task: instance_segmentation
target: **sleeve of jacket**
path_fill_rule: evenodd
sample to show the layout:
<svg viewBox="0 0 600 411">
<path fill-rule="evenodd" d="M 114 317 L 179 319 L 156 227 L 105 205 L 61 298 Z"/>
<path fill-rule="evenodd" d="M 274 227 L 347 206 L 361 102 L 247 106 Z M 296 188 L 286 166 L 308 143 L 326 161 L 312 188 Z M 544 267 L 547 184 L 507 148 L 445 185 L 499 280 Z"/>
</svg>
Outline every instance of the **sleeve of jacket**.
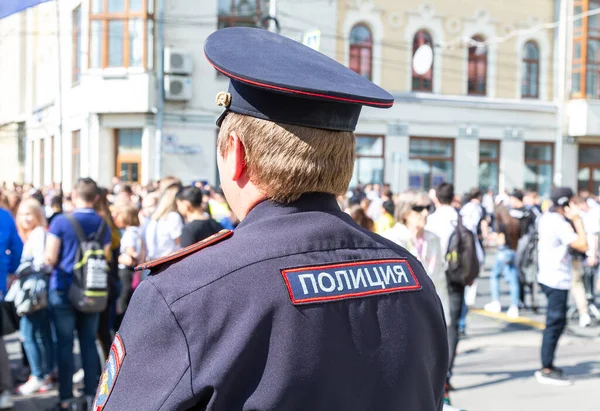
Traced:
<svg viewBox="0 0 600 411">
<path fill-rule="evenodd" d="M 93 409 L 112 411 L 139 410 L 161 410 L 186 409 L 193 405 L 188 345 L 184 334 L 176 318 L 151 278 L 142 282 L 136 290 L 129 306 L 123 322 L 111 349 L 112 361 L 108 360 L 101 378 Z M 124 352 L 121 358 L 120 349 Z"/>
</svg>

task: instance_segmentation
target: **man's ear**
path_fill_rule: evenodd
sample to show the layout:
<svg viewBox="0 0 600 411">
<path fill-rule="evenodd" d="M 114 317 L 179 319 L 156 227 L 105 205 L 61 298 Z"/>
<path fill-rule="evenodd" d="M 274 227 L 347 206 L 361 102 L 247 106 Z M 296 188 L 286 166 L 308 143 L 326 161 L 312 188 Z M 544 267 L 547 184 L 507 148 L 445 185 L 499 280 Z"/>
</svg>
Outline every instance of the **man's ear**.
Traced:
<svg viewBox="0 0 600 411">
<path fill-rule="evenodd" d="M 228 155 L 234 156 L 232 158 L 231 166 L 233 167 L 232 172 L 232 177 L 234 181 L 240 180 L 244 174 L 246 170 L 245 155 L 245 148 L 241 140 L 235 131 L 232 131 L 229 136 L 230 142 L 230 150 Z"/>
</svg>

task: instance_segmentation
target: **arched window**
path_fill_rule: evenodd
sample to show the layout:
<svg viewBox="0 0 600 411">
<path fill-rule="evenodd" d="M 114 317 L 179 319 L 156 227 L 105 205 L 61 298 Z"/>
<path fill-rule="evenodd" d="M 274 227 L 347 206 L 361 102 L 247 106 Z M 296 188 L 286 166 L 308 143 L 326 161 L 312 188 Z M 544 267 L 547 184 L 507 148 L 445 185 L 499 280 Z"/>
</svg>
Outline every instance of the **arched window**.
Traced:
<svg viewBox="0 0 600 411">
<path fill-rule="evenodd" d="M 352 29 L 350 33 L 350 51 L 349 66 L 352 70 L 370 80 L 372 80 L 372 52 L 373 44 L 371 31 L 365 24 L 357 24 Z"/>
<path fill-rule="evenodd" d="M 431 68 L 426 73 L 422 74 L 417 73 L 414 68 L 414 63 L 412 66 L 412 91 L 432 91 L 433 63 L 432 61 Z M 413 40 L 413 64 L 415 54 L 420 47 L 424 45 L 427 45 L 433 48 L 433 44 L 431 36 L 427 31 L 421 30 L 416 33 Z"/>
<path fill-rule="evenodd" d="M 468 54 L 468 95 L 486 95 L 487 89 L 487 46 L 474 45 L 469 47 Z M 482 42 L 485 40 L 480 36 L 474 36 L 471 40 L 478 42 Z"/>
<path fill-rule="evenodd" d="M 523 61 L 521 93 L 522 98 L 539 98 L 539 49 L 535 42 L 529 41 L 524 45 Z"/>
</svg>

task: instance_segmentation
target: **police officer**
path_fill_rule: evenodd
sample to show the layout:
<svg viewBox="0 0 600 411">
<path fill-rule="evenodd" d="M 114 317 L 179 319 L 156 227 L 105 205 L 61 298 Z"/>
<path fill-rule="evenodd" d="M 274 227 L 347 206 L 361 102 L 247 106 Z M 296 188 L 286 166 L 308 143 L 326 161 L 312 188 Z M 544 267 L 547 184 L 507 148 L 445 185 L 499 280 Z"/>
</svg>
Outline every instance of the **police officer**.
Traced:
<svg viewBox="0 0 600 411">
<path fill-rule="evenodd" d="M 235 232 L 223 231 L 172 256 L 141 266 L 153 272 L 137 289 L 115 341 L 96 396 L 94 410 L 280 410 L 343 411 L 388 410 L 425 411 L 442 410 L 444 382 L 448 367 L 448 351 L 443 311 L 432 284 L 419 262 L 402 248 L 357 226 L 337 205 L 336 196 L 346 191 L 353 172 L 355 145 L 353 134 L 362 106 L 386 108 L 394 104 L 392 95 L 331 59 L 292 40 L 261 29 L 231 28 L 215 32 L 206 40 L 205 53 L 210 63 L 231 80 L 228 92 L 218 93 L 217 104 L 226 108 L 219 120 L 218 163 L 222 186 L 231 208 L 241 221 Z"/>
</svg>

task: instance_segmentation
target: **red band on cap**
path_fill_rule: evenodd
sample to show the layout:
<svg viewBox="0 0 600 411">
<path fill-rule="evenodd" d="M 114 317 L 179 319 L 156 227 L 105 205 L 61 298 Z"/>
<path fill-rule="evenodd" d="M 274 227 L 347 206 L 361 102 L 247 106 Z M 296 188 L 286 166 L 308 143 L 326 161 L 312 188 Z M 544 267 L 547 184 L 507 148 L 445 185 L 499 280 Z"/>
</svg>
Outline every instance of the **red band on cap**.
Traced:
<svg viewBox="0 0 600 411">
<path fill-rule="evenodd" d="M 218 71 L 229 77 L 244 83 L 255 85 L 261 87 L 282 91 L 294 94 L 298 94 L 327 99 L 351 103 L 356 103 L 366 105 L 371 105 L 385 107 L 392 107 L 394 103 L 393 101 L 389 103 L 384 103 L 360 100 L 331 96 L 322 94 L 297 90 L 276 86 L 245 79 L 230 73 L 214 65 L 207 56 L 207 59 L 212 66 Z"/>
</svg>

